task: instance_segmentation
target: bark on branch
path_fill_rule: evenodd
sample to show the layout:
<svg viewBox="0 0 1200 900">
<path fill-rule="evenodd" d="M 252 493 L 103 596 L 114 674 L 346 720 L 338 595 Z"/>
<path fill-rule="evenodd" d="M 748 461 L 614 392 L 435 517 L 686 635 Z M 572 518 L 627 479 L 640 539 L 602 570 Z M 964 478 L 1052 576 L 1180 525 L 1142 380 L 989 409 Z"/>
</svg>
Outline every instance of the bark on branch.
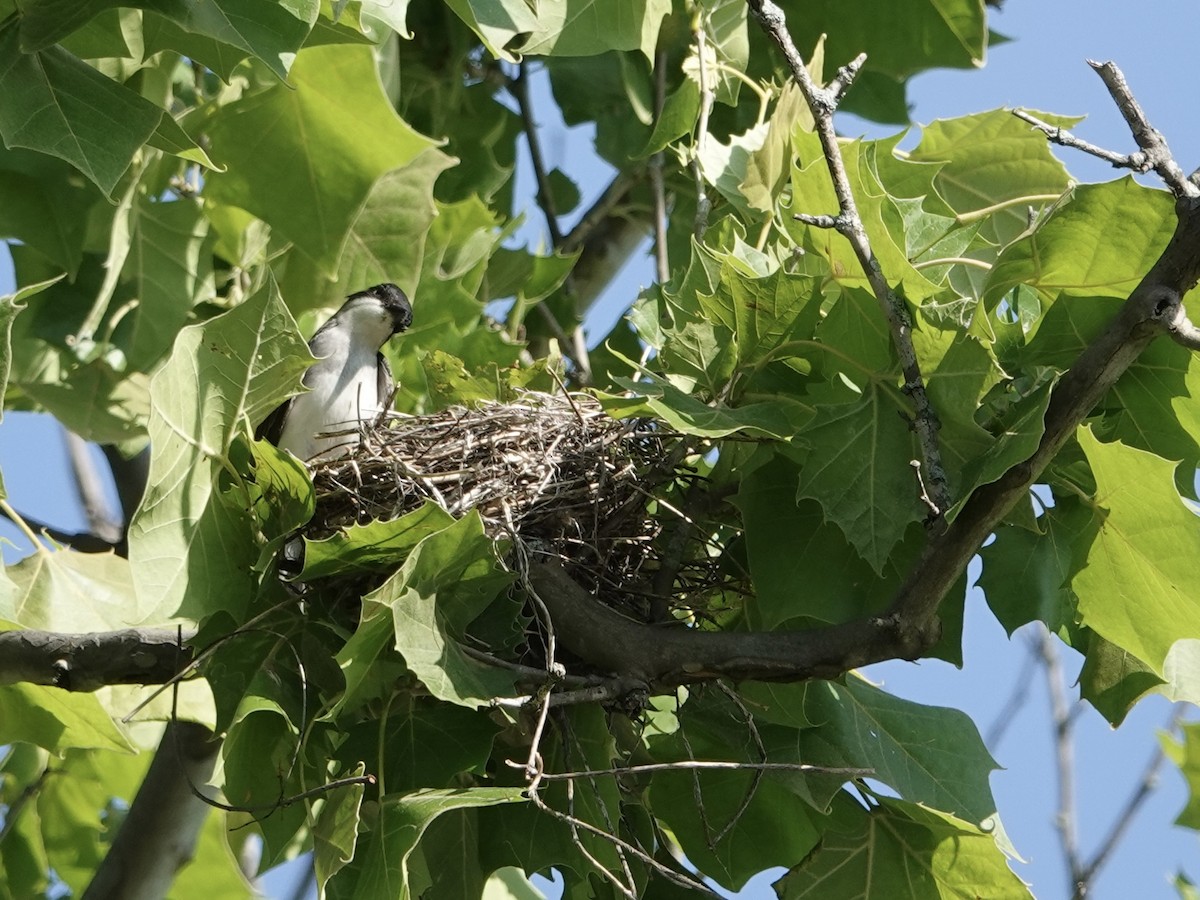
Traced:
<svg viewBox="0 0 1200 900">
<path fill-rule="evenodd" d="M 162 684 L 191 663 L 192 649 L 180 645 L 178 631 L 173 628 L 143 628 L 99 633 L 69 634 L 32 630 L 17 630 L 0 633 L 0 685 L 22 682 L 58 687 L 66 690 L 88 692 L 108 684 Z M 191 636 L 189 632 L 184 635 L 184 641 Z"/>
<path fill-rule="evenodd" d="M 837 216 L 797 214 L 799 220 L 811 225 L 836 229 L 850 243 L 888 323 L 904 377 L 903 391 L 911 398 L 915 414 L 913 424 L 922 456 L 928 495 L 931 501 L 931 522 L 939 522 L 951 505 L 948 479 L 942 460 L 938 433 L 940 424 L 927 392 L 912 340 L 910 316 L 904 301 L 890 286 L 870 243 L 852 191 L 832 117 L 838 104 L 853 82 L 866 58 L 861 55 L 840 70 L 827 88 L 821 88 L 812 79 L 787 29 L 784 13 L 772 0 L 748 0 L 749 9 L 770 39 L 778 46 L 812 114 L 839 207 Z"/>
</svg>

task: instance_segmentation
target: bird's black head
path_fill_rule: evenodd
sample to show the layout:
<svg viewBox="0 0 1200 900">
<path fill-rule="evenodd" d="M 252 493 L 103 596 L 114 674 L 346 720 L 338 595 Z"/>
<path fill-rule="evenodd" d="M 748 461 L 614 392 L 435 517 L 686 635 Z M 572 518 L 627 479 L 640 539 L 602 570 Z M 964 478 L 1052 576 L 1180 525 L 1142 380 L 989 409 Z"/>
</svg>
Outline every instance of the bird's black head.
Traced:
<svg viewBox="0 0 1200 900">
<path fill-rule="evenodd" d="M 368 288 L 353 295 L 349 299 L 361 296 L 370 296 L 379 301 L 392 316 L 393 333 L 403 332 L 412 325 L 413 317 L 412 308 L 409 300 L 403 291 L 396 285 L 392 283 L 383 283 Z"/>
</svg>

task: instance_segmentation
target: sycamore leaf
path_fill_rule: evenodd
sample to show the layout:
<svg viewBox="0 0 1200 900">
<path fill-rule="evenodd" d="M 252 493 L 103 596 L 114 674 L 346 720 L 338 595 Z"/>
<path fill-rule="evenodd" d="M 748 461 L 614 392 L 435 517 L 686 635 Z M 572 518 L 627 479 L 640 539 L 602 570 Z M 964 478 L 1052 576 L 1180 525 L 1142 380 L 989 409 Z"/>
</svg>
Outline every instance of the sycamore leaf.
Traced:
<svg viewBox="0 0 1200 900">
<path fill-rule="evenodd" d="M 1200 556 L 1200 522 L 1182 501 L 1174 485 L 1174 463 L 1118 443 L 1104 444 L 1095 438 L 1090 428 L 1081 428 L 1077 435 L 1096 480 L 1096 505 L 1105 513 L 1085 561 L 1072 580 L 1082 623 L 1147 664 L 1154 673 L 1162 675 L 1166 656 L 1175 642 L 1184 638 L 1200 638 L 1200 579 L 1192 562 Z"/>
<path fill-rule="evenodd" d="M 246 2 L 240 0 L 90 0 L 34 0 L 23 12 L 20 29 L 22 48 L 27 52 L 43 49 L 59 41 L 102 10 L 117 6 L 140 8 L 160 15 L 181 32 L 198 36 L 225 47 L 225 51 L 258 58 L 281 78 L 286 76 L 289 65 L 315 22 L 320 8 L 319 0 L 285 0 L 281 2 Z M 146 47 L 148 57 L 163 47 Z M 189 47 L 173 47 L 186 53 Z"/>
<path fill-rule="evenodd" d="M 425 831 L 438 816 L 453 810 L 476 808 L 524 802 L 521 788 L 486 787 L 451 790 L 425 790 L 399 796 L 388 796 L 381 801 L 370 831 L 361 842 L 353 861 L 328 883 L 326 896 L 332 900 L 367 897 L 391 898 L 406 900 L 413 896 L 409 882 L 409 859 Z"/>
<path fill-rule="evenodd" d="M 794 502 L 800 477 L 799 468 L 780 457 L 744 476 L 734 502 L 742 512 L 750 567 L 754 577 L 755 595 L 747 610 L 755 629 L 772 630 L 787 621 L 802 618 L 828 623 L 842 622 L 878 609 L 878 603 L 889 595 L 892 579 L 881 581 L 869 564 L 854 552 L 842 530 L 827 518 L 818 504 L 810 500 Z M 843 559 L 837 567 L 826 564 L 832 558 Z"/>
<path fill-rule="evenodd" d="M 821 683 L 806 694 L 806 713 L 819 726 L 800 732 L 799 755 L 805 762 L 833 766 L 860 766 L 873 768 L 874 777 L 894 789 L 904 798 L 955 815 L 979 827 L 997 828 L 996 807 L 988 782 L 989 772 L 998 768 L 969 717 L 959 710 L 918 704 L 890 695 L 855 677 L 848 677 L 845 684 Z"/>
<path fill-rule="evenodd" d="M 130 752 L 133 747 L 114 723 L 95 694 L 69 692 L 56 688 L 27 684 L 0 685 L 0 741 L 7 745 L 17 742 L 30 742 L 61 757 L 68 748 L 94 748 Z"/>
<path fill-rule="evenodd" d="M 634 396 L 602 394 L 597 395 L 606 411 L 615 417 L 626 418 L 649 415 L 660 418 L 682 433 L 715 438 L 742 432 L 752 436 L 765 436 L 786 440 L 795 433 L 806 412 L 802 404 L 782 398 L 769 402 L 752 403 L 733 408 L 707 404 L 663 381 L 636 381 L 616 377 L 617 384 L 632 392 Z"/>
<path fill-rule="evenodd" d="M 911 898 L 987 897 L 991 900 L 1031 900 L 1028 888 L 1013 874 L 991 834 L 956 817 L 899 800 L 876 798 L 878 806 L 866 810 L 847 795 L 842 795 L 830 824 L 816 850 L 773 886 L 781 900 L 799 900 L 803 898 L 854 897 L 863 900 L 883 900 L 901 896 Z"/>
<path fill-rule="evenodd" d="M 5 395 L 12 366 L 12 330 L 14 318 L 25 308 L 24 300 L 53 285 L 65 276 L 61 276 L 25 286 L 13 293 L 0 296 L 0 399 Z M 3 417 L 3 409 L 0 407 L 0 421 Z"/>
<path fill-rule="evenodd" d="M 25 147 L 62 158 L 75 166 L 107 195 L 111 195 L 136 152 L 156 130 L 164 112 L 134 92 L 107 77 L 57 46 L 31 54 L 20 51 L 17 20 L 0 30 L 0 91 L 7 99 L 0 107 L 0 136 L 7 147 Z"/>
<path fill-rule="evenodd" d="M 381 175 L 409 165 L 437 142 L 418 134 L 397 116 L 382 90 L 370 47 L 332 45 L 308 48 L 298 55 L 290 74 L 291 85 L 276 85 L 223 107 L 214 118 L 209 130 L 214 160 L 226 166 L 228 171 L 211 175 L 204 192 L 215 200 L 247 209 L 292 241 L 330 276 L 336 275 L 340 255 L 356 217 Z M 431 184 L 438 171 L 422 168 Z"/>
<path fill-rule="evenodd" d="M 979 582 L 991 609 L 1010 636 L 1018 628 L 1034 620 L 1042 620 L 1052 632 L 1074 624 L 1075 602 L 1068 585 L 1074 571 L 1073 562 L 1077 549 L 1089 545 L 1095 528 L 1092 510 L 1070 497 L 1058 497 L 1054 506 L 1037 519 L 1040 532 L 1011 525 L 997 530 L 996 539 L 979 550 L 984 562 Z"/>
<path fill-rule="evenodd" d="M 34 552 L 7 570 L 18 591 L 10 599 L 0 596 L 0 619 L 18 624 L 26 628 L 70 633 L 113 630 L 137 624 L 142 619 L 134 602 L 133 579 L 128 560 L 111 553 L 81 553 L 67 549 L 51 550 L 39 545 Z"/>
<path fill-rule="evenodd" d="M 318 815 L 313 828 L 313 864 L 318 893 L 323 894 L 329 879 L 353 859 L 358 838 L 360 811 L 365 785 L 354 784 L 330 792 Z M 363 776 L 365 769 L 361 764 L 349 772 L 351 776 Z"/>
<path fill-rule="evenodd" d="M 131 365 L 146 372 L 168 348 L 195 304 L 213 299 L 215 292 L 212 269 L 211 242 L 207 240 L 208 223 L 199 204 L 192 201 L 154 202 L 139 196 L 135 206 L 129 262 L 137 281 L 138 303 L 127 352 Z"/>
<path fill-rule="evenodd" d="M 473 511 L 461 520 L 422 539 L 410 552 L 399 571 L 364 599 L 364 613 L 368 604 L 389 608 L 392 615 L 395 645 L 409 668 L 437 698 L 469 707 L 478 707 L 489 699 L 512 691 L 512 678 L 467 656 L 459 644 L 466 628 L 513 578 L 496 563 L 491 539 L 484 533 L 479 514 Z"/>
<path fill-rule="evenodd" d="M 646 59 L 652 59 L 662 19 L 671 9 L 670 0 L 578 0 L 570 3 L 543 3 L 538 5 L 538 24 L 521 43 L 518 51 L 525 55 L 590 56 L 613 50 L 639 50 Z M 524 4 L 524 0 L 507 0 L 509 9 Z M 477 5 L 480 0 L 472 0 L 472 6 Z"/>
<path fill-rule="evenodd" d="M 1127 297 L 1166 246 L 1177 224 L 1170 195 L 1164 191 L 1145 188 L 1128 176 L 1113 182 L 1074 186 L 1069 198 L 1054 209 L 1053 214 L 1032 233 L 1008 246 L 1000 255 L 988 277 L 984 297 L 991 307 L 1019 284 L 1035 287 L 1044 300 L 1054 300 L 1063 290 L 1093 297 Z M 1116 220 L 1124 223 L 1120 229 L 1111 226 Z M 1040 135 L 1035 139 L 1044 144 Z"/>
<path fill-rule="evenodd" d="M 916 457 L 913 436 L 890 390 L 870 379 L 859 393 L 840 386 L 813 391 L 808 398 L 817 405 L 817 412 L 799 435 L 808 448 L 797 487 L 797 499 L 812 498 L 820 503 L 827 518 L 837 524 L 862 558 L 881 574 L 885 562 L 911 522 L 920 518 L 916 480 L 909 462 Z"/>
<path fill-rule="evenodd" d="M 434 502 L 428 502 L 419 508 L 396 519 L 354 523 L 324 539 L 316 541 L 306 539 L 304 567 L 299 577 L 301 581 L 341 574 L 375 571 L 398 565 L 418 543 L 426 537 L 453 524 L 453 518 Z"/>
<path fill-rule="evenodd" d="M 1069 177 L 1064 166 L 1051 151 L 1045 137 L 1004 109 L 933 122 L 923 129 L 921 142 L 908 157 L 910 162 L 941 163 L 932 180 L 938 196 L 945 204 L 944 210 L 960 216 L 990 215 L 985 232 L 995 242 L 1006 243 L 1028 227 L 1028 208 L 1044 206 L 1056 200 L 1069 185 Z M 1043 120 L 1068 128 L 1079 122 L 1080 118 L 1037 113 Z"/>
<path fill-rule="evenodd" d="M 312 357 L 271 281 L 253 296 L 229 312 L 181 331 L 170 357 L 151 379 L 151 461 L 146 494 L 130 526 L 130 559 L 134 568 L 138 617 L 182 615 L 197 618 L 219 609 L 238 610 L 249 600 L 252 568 L 259 556 L 244 486 L 237 484 L 227 454 L 234 436 L 262 418 L 292 389 Z"/>
</svg>

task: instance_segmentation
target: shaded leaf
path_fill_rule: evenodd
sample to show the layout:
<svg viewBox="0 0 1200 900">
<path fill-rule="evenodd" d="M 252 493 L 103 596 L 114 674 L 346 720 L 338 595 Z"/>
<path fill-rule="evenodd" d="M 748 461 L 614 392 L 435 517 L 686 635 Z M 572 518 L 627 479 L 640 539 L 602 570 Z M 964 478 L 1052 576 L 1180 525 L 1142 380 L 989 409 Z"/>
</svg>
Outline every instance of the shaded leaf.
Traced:
<svg viewBox="0 0 1200 900">
<path fill-rule="evenodd" d="M 997 900 L 1018 900 L 1031 897 L 1027 887 L 1012 873 L 990 834 L 952 816 L 899 800 L 878 797 L 878 806 L 867 811 L 844 795 L 816 851 L 774 885 L 781 900 L 843 896 L 873 900 L 900 896 L 914 898 L 985 897 Z"/>
<path fill-rule="evenodd" d="M 380 86 L 370 47 L 337 46 L 311 47 L 299 54 L 290 74 L 291 86 L 279 84 L 221 108 L 209 128 L 214 159 L 228 169 L 210 176 L 204 192 L 216 200 L 249 210 L 295 243 L 325 272 L 335 276 L 341 253 L 356 217 L 381 175 L 409 165 L 436 143 L 418 134 L 395 114 Z M 424 167 L 431 183 L 437 173 Z"/>
<path fill-rule="evenodd" d="M 134 568 L 138 619 L 176 615 L 198 618 L 220 609 L 241 610 L 248 601 L 252 583 L 251 570 L 258 556 L 244 487 L 229 481 L 232 470 L 227 454 L 234 435 L 262 419 L 295 385 L 312 358 L 271 281 L 252 297 L 226 314 L 181 330 L 170 357 L 152 378 L 150 430 L 152 451 L 146 495 L 130 526 L 130 558 Z"/>
</svg>

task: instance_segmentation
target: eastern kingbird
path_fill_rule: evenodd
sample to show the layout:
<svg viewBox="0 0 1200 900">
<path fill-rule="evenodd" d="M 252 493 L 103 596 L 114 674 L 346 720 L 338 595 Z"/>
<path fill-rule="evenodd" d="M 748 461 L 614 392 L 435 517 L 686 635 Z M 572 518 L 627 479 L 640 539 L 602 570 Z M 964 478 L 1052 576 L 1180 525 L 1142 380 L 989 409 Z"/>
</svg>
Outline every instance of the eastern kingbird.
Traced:
<svg viewBox="0 0 1200 900">
<path fill-rule="evenodd" d="M 318 361 L 307 370 L 301 382 L 309 391 L 290 398 L 272 412 L 256 431 L 256 438 L 264 438 L 306 461 L 337 456 L 356 441 L 355 436 L 343 433 L 375 418 L 391 400 L 395 383 L 389 366 L 380 349 L 394 334 L 405 331 L 412 323 L 412 306 L 403 291 L 392 283 L 383 283 L 350 295 L 340 309 L 315 333 L 308 346 Z"/>
</svg>

